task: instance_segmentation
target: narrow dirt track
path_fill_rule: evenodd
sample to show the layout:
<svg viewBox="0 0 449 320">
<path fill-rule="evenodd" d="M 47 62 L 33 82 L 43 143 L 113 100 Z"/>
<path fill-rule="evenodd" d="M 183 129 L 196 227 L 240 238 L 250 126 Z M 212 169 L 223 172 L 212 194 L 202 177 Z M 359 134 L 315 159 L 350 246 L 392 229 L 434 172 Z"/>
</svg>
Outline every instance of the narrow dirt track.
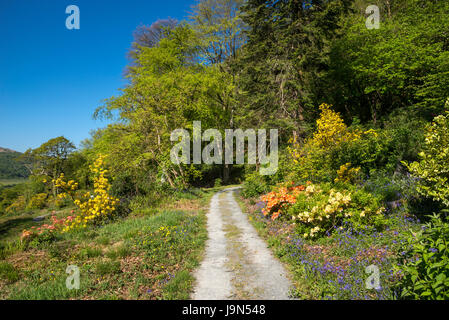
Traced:
<svg viewBox="0 0 449 320">
<path fill-rule="evenodd" d="M 211 201 L 207 224 L 209 241 L 207 241 L 204 259 L 195 276 L 197 282 L 191 299 L 198 300 L 238 300 L 242 299 L 279 300 L 289 299 L 289 292 L 291 285 L 286 271 L 282 265 L 273 255 L 263 240 L 258 236 L 257 232 L 242 212 L 233 195 L 238 188 L 229 188 L 214 195 Z"/>
</svg>

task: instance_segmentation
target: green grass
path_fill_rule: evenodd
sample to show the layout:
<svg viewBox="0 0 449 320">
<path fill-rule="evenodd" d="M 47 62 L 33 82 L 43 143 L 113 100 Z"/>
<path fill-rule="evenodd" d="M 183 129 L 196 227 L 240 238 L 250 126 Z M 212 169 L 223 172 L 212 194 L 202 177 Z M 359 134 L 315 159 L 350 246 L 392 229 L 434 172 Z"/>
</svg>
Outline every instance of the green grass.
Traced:
<svg viewBox="0 0 449 320">
<path fill-rule="evenodd" d="M 210 190 L 200 191 L 193 197 L 183 198 L 178 206 L 176 201 L 167 202 L 167 209 L 160 207 L 148 215 L 142 215 L 119 218 L 113 222 L 100 227 L 89 227 L 82 230 L 60 235 L 54 242 L 42 243 L 33 248 L 24 249 L 19 242 L 3 241 L 3 248 L 0 252 L 1 265 L 0 272 L 0 299 L 189 299 L 194 280 L 192 273 L 201 260 L 207 235 L 205 214 L 207 205 L 214 192 Z M 77 265 L 80 270 L 80 290 L 70 290 L 66 289 L 65 280 L 69 276 L 65 272 L 68 265 Z M 9 231 L 8 240 L 15 240 L 25 224 L 21 224 Z"/>
<path fill-rule="evenodd" d="M 28 180 L 25 178 L 16 178 L 14 179 L 0 179 L 0 186 L 12 186 L 17 185 L 23 183 L 24 183 Z"/>
<path fill-rule="evenodd" d="M 7 281 L 8 282 L 12 283 L 17 281 L 19 278 L 19 274 L 15 267 L 10 264 L 6 262 L 0 262 L 0 278 Z"/>
</svg>

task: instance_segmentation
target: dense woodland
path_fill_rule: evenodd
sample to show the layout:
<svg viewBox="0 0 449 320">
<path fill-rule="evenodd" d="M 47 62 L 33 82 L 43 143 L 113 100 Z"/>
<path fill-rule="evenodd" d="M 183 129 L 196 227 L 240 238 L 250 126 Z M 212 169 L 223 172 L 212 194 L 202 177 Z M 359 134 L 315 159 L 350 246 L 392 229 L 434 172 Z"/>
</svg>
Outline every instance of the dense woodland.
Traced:
<svg viewBox="0 0 449 320">
<path fill-rule="evenodd" d="M 27 169 L 26 164 L 19 160 L 20 153 L 7 149 L 0 148 L 0 179 L 9 179 L 26 178 L 30 175 L 30 171 Z"/>
<path fill-rule="evenodd" d="M 50 210 L 74 206 L 78 215 L 60 223 L 68 234 L 81 225 L 88 228 L 126 218 L 132 212 L 150 212 L 174 196 L 205 188 L 242 183 L 242 204 L 282 261 L 292 266 L 298 286 L 296 297 L 319 299 L 449 299 L 449 225 L 446 217 L 449 197 L 449 0 L 201 0 L 194 6 L 188 21 L 160 20 L 136 30 L 125 75 L 127 84 L 118 96 L 106 98 L 93 117 L 109 119 L 110 125 L 93 132 L 78 150 L 67 138 L 58 137 L 24 153 L 19 159 L 32 165 L 32 173 L 27 183 L 3 189 L 0 194 L 0 215 L 12 216 L 31 210 Z M 177 165 L 170 160 L 171 134 L 177 128 L 192 129 L 193 121 L 201 121 L 203 129 L 263 129 L 279 129 L 279 169 L 275 175 L 261 176 L 258 171 L 259 165 Z M 373 292 L 364 288 L 365 266 L 379 264 L 384 285 Z M 367 7 L 374 4 L 380 8 L 380 25 L 378 29 L 367 28 Z M 28 250 L 26 243 L 37 245 L 59 238 L 52 236 L 41 242 L 33 230 L 22 234 L 22 250 Z"/>
</svg>

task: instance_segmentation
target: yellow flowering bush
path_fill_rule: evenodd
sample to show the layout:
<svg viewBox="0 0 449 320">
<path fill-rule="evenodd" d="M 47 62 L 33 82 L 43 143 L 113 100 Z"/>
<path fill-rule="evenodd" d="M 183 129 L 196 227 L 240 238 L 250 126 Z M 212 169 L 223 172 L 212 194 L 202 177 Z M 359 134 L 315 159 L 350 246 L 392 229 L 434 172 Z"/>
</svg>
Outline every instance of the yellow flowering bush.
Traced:
<svg viewBox="0 0 449 320">
<path fill-rule="evenodd" d="M 364 152 L 367 148 L 364 143 L 373 137 L 377 137 L 377 132 L 374 130 L 363 131 L 359 129 L 351 129 L 346 126 L 340 114 L 332 110 L 331 105 L 323 104 L 319 107 L 321 112 L 320 116 L 316 123 L 316 129 L 312 136 L 301 144 L 295 137 L 290 141 L 291 145 L 287 148 L 294 166 L 292 170 L 293 174 L 292 179 L 299 178 L 303 180 L 322 181 L 332 182 L 335 178 L 335 174 L 338 170 L 347 177 L 342 179 L 349 178 L 348 174 L 354 175 L 361 169 L 353 168 L 352 170 L 343 166 L 348 166 L 348 161 L 343 161 L 346 156 L 358 158 L 360 152 Z M 352 153 L 344 149 L 349 147 L 353 148 Z M 371 149 L 367 154 L 371 154 Z M 366 162 L 370 162 L 369 158 Z"/>
<path fill-rule="evenodd" d="M 19 196 L 14 202 L 5 209 L 5 212 L 9 214 L 12 213 L 17 213 L 24 210 L 26 206 L 26 201 L 25 196 Z"/>
<path fill-rule="evenodd" d="M 62 231 L 65 232 L 75 229 L 85 227 L 89 224 L 94 224 L 99 222 L 110 215 L 116 210 L 116 206 L 119 202 L 119 199 L 112 197 L 108 192 L 110 189 L 110 184 L 106 176 L 108 171 L 102 167 L 104 167 L 104 156 L 99 156 L 90 169 L 94 177 L 94 189 L 93 193 L 89 192 L 77 193 L 78 183 L 72 180 L 66 182 L 63 174 L 58 178 L 54 182 L 58 190 L 64 191 L 57 196 L 61 198 L 70 197 L 74 203 L 79 209 L 80 213 L 73 218 Z"/>
<path fill-rule="evenodd" d="M 359 131 L 349 131 L 339 113 L 332 110 L 330 105 L 323 103 L 319 108 L 321 112 L 320 118 L 317 121 L 317 128 L 309 142 L 314 145 L 321 148 L 328 148 L 339 144 L 342 142 L 354 141 L 360 138 L 362 133 Z"/>
<path fill-rule="evenodd" d="M 351 163 L 345 163 L 347 164 L 342 165 L 337 172 L 337 178 L 333 181 L 336 183 L 340 182 L 345 183 L 354 183 L 357 179 L 359 175 L 361 167 L 353 168 L 351 168 Z"/>
<path fill-rule="evenodd" d="M 370 225 L 379 228 L 383 225 L 384 218 L 382 214 L 385 210 L 380 204 L 379 200 L 370 194 L 362 190 L 353 190 L 347 189 L 337 190 L 328 184 L 319 185 L 309 184 L 303 192 L 299 193 L 294 204 L 290 208 L 288 212 L 292 220 L 297 226 L 304 238 L 314 238 L 331 232 L 336 228 L 342 225 L 346 221 L 351 223 L 354 228 L 358 228 L 366 225 Z"/>
<path fill-rule="evenodd" d="M 48 196 L 46 193 L 40 193 L 31 197 L 31 198 L 28 203 L 26 208 L 30 210 L 38 209 L 42 209 L 45 207 Z"/>
</svg>

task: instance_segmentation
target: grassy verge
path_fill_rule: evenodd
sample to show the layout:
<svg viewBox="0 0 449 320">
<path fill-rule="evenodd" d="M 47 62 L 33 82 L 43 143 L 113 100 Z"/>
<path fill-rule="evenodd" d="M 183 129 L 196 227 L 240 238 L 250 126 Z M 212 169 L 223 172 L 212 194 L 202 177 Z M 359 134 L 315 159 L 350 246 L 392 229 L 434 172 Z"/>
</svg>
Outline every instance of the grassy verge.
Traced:
<svg viewBox="0 0 449 320">
<path fill-rule="evenodd" d="M 284 262 L 293 275 L 296 288 L 294 295 L 301 299 L 329 299 L 384 300 L 397 299 L 395 285 L 402 275 L 396 269 L 407 245 L 407 240 L 410 235 L 410 231 L 416 232 L 421 228 L 421 224 L 402 210 L 393 210 L 387 214 L 388 226 L 384 232 L 376 232 L 364 231 L 354 232 L 349 228 L 341 228 L 323 238 L 315 240 L 305 240 L 296 233 L 294 223 L 276 220 L 272 221 L 264 216 L 261 212 L 263 205 L 256 199 L 246 199 L 240 196 L 238 201 L 259 233 L 268 243 L 277 257 Z M 371 265 L 378 267 L 380 279 L 379 285 L 374 288 L 367 287 L 367 281 L 372 273 L 367 272 L 366 268 Z"/>
<path fill-rule="evenodd" d="M 28 180 L 25 178 L 17 178 L 13 179 L 0 179 L 0 187 L 3 186 L 12 186 L 26 182 Z"/>
<path fill-rule="evenodd" d="M 185 193 L 146 214 L 141 212 L 129 216 L 100 227 L 91 227 L 80 231 L 63 234 L 54 241 L 47 243 L 41 243 L 31 248 L 23 248 L 19 241 L 2 241 L 2 248 L 0 256 L 0 299 L 188 299 L 193 285 L 192 271 L 197 267 L 201 258 L 207 236 L 205 215 L 210 198 L 216 190 L 211 189 L 192 193 Z M 80 271 L 80 290 L 68 290 L 66 286 L 67 273 L 66 268 L 70 265 L 76 265 Z M 12 238 L 12 232 L 8 239 Z"/>
</svg>

